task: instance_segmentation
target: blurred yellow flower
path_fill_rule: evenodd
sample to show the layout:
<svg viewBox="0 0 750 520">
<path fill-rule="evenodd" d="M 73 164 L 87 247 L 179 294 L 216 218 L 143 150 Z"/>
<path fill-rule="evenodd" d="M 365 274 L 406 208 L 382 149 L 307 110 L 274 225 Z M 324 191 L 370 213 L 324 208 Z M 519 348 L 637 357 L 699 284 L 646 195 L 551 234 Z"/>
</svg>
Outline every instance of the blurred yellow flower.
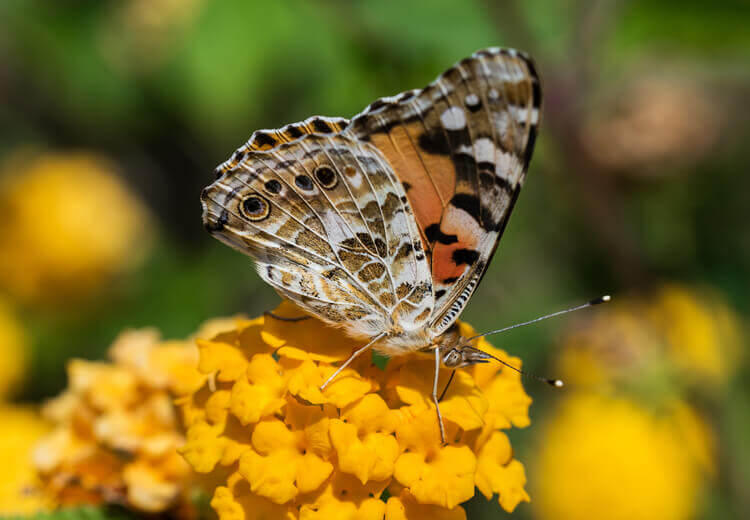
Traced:
<svg viewBox="0 0 750 520">
<path fill-rule="evenodd" d="M 1 361 L 0 366 L 0 398 L 4 398 L 13 392 L 22 381 L 28 362 L 28 350 L 29 346 L 25 331 L 8 301 L 0 296 L 0 357 Z"/>
<path fill-rule="evenodd" d="M 563 348 L 559 357 L 560 372 L 566 382 L 589 387 L 616 386 L 622 382 L 631 387 L 643 387 L 647 393 L 655 393 L 650 384 L 672 385 L 660 390 L 667 393 L 679 391 L 679 387 L 690 386 L 705 390 L 724 384 L 729 380 L 739 363 L 742 352 L 742 327 L 739 317 L 717 293 L 704 288 L 696 289 L 674 284 L 665 284 L 647 296 L 618 298 L 614 303 L 579 319 L 576 326 L 563 338 Z"/>
<path fill-rule="evenodd" d="M 651 411 L 628 399 L 588 393 L 569 395 L 542 431 L 539 453 L 534 465 L 535 485 L 533 506 L 538 518 L 554 518 L 560 520 L 575 520 L 583 518 L 678 520 L 691 518 L 696 511 L 705 470 L 710 470 L 712 439 L 705 425 L 687 405 L 677 402 L 666 404 L 657 411 Z"/>
<path fill-rule="evenodd" d="M 44 414 L 54 425 L 54 431 L 39 442 L 34 451 L 34 464 L 42 479 L 45 493 L 58 505 L 110 503 L 124 505 L 139 512 L 190 511 L 189 495 L 197 485 L 193 472 L 177 451 L 184 441 L 179 414 L 173 402 L 175 397 L 194 391 L 203 385 L 206 378 L 197 371 L 198 352 L 193 340 L 162 341 L 157 331 L 150 329 L 124 331 L 109 349 L 110 362 L 71 361 L 68 367 L 69 386 L 67 390 L 44 407 Z M 215 334 L 227 321 L 206 324 L 201 331 Z"/>
<path fill-rule="evenodd" d="M 534 473 L 536 480 L 534 506 L 539 518 L 629 518 L 671 520 L 687 519 L 695 515 L 702 488 L 715 470 L 714 441 L 708 423 L 685 401 L 689 396 L 721 387 L 731 379 L 741 352 L 741 325 L 738 317 L 718 294 L 704 288 L 692 288 L 675 284 L 665 284 L 649 293 L 619 298 L 611 305 L 579 318 L 576 326 L 564 336 L 559 362 L 562 375 L 576 391 L 567 397 L 558 411 L 543 428 Z"/>
<path fill-rule="evenodd" d="M 392 360 L 383 371 L 366 358 L 356 360 L 321 392 L 320 386 L 359 344 L 313 318 L 294 323 L 264 317 L 237 323 L 236 327 L 209 340 L 199 340 L 200 368 L 207 382 L 193 394 L 179 399 L 187 429 L 187 442 L 180 451 L 197 472 L 229 476 L 215 492 L 211 503 L 221 520 L 245 520 L 271 518 L 330 519 L 377 519 L 466 518 L 460 504 L 473 497 L 477 486 L 488 499 L 498 493 L 500 506 L 510 512 L 522 501 L 528 501 L 523 466 L 513 458 L 510 444 L 500 428 L 529 425 L 528 410 L 531 401 L 524 391 L 517 373 L 496 365 L 484 365 L 458 371 L 441 404 L 450 442 L 442 446 L 435 410 L 430 398 L 433 362 L 414 355 Z M 520 363 L 482 339 L 476 346 L 520 367 Z M 285 301 L 274 313 L 281 316 L 300 316 L 300 310 Z M 469 326 L 461 324 L 463 336 L 473 335 Z M 442 370 L 441 381 L 448 381 L 449 370 Z M 501 397 L 491 404 L 487 398 Z"/>
<path fill-rule="evenodd" d="M 0 458 L 2 465 L 0 472 L 0 516 L 29 514 L 50 509 L 51 505 L 39 488 L 39 484 L 31 463 L 31 451 L 35 442 L 48 431 L 49 427 L 36 411 L 30 409 L 6 405 L 1 405 L 0 410 L 0 422 L 2 426 L 2 435 L 0 435 Z"/>
<path fill-rule="evenodd" d="M 680 369 L 682 377 L 695 384 L 726 382 L 738 366 L 742 352 L 742 333 L 739 317 L 719 294 L 706 289 L 692 290 L 679 285 L 671 284 L 660 288 L 648 309 L 648 316 L 655 329 L 661 333 L 665 339 L 669 360 Z"/>
<path fill-rule="evenodd" d="M 0 174 L 0 218 L 5 224 L 0 229 L 0 285 L 15 297 L 32 302 L 69 302 L 71 298 L 84 296 L 99 289 L 114 276 L 130 269 L 143 259 L 149 248 L 149 231 L 153 226 L 148 210 L 114 173 L 111 164 L 90 154 L 50 154 L 34 157 L 19 155 L 5 163 Z"/>
</svg>

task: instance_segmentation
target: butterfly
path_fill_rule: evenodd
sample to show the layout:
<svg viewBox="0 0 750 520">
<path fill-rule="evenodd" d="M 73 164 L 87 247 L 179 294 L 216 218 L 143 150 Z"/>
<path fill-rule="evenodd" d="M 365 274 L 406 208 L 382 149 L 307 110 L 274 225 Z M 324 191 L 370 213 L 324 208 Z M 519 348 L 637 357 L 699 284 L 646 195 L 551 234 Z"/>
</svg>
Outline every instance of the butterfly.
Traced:
<svg viewBox="0 0 750 520">
<path fill-rule="evenodd" d="M 372 348 L 391 357 L 418 351 L 434 355 L 436 369 L 433 394 L 443 440 L 445 435 L 437 397 L 437 376 L 440 365 L 456 368 L 487 361 L 491 356 L 471 346 L 458 334 L 456 321 L 484 275 L 520 192 L 533 150 L 540 118 L 541 85 L 532 60 L 521 51 L 488 47 L 455 64 L 426 87 L 379 99 L 350 120 L 318 116 L 274 130 L 259 130 L 224 163 L 215 170 L 216 180 L 201 192 L 204 228 L 223 242 L 253 258 L 260 278 L 308 313 L 367 343 L 352 355 L 323 386 L 360 354 Z"/>
</svg>

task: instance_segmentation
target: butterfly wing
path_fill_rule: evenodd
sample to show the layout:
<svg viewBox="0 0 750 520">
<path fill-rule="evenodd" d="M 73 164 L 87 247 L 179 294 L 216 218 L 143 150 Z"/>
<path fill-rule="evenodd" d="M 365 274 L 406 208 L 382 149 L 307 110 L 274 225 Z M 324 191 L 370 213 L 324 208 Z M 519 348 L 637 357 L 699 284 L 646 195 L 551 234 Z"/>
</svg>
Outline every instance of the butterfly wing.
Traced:
<svg viewBox="0 0 750 520">
<path fill-rule="evenodd" d="M 541 90 L 538 76 L 530 59 L 517 51 L 493 48 L 477 52 L 449 69 L 424 89 L 408 91 L 393 97 L 379 99 L 352 120 L 341 133 L 372 144 L 388 161 L 404 186 L 430 260 L 435 302 L 429 325 L 437 336 L 453 324 L 478 284 L 495 250 L 522 185 L 534 145 L 540 113 Z"/>
<path fill-rule="evenodd" d="M 279 144 L 291 142 L 305 135 L 312 134 L 334 134 L 339 132 L 348 125 L 349 121 L 343 118 L 319 116 L 313 116 L 304 121 L 289 124 L 279 129 L 267 129 L 255 131 L 247 142 L 235 151 L 231 157 L 215 169 L 214 173 L 216 179 L 235 168 L 251 151 L 266 151 L 274 148 Z"/>
<path fill-rule="evenodd" d="M 414 218 L 403 188 L 382 154 L 371 144 L 340 135 L 307 134 L 288 142 L 280 142 L 266 150 L 245 148 L 243 157 L 203 191 L 204 224 L 214 236 L 254 258 L 259 275 L 281 294 L 329 323 L 341 326 L 354 336 L 372 337 L 391 329 L 394 322 L 420 327 L 426 324 L 431 313 L 433 296 L 429 267 Z"/>
</svg>

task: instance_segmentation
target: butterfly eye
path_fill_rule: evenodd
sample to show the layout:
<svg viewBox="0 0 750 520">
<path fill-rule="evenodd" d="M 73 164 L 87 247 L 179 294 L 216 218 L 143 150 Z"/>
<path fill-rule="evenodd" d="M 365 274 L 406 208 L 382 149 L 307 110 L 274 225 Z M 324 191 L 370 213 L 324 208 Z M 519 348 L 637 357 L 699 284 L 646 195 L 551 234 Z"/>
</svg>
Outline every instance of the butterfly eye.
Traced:
<svg viewBox="0 0 750 520">
<path fill-rule="evenodd" d="M 332 189 L 337 183 L 337 176 L 331 168 L 327 166 L 319 166 L 315 171 L 315 176 L 318 181 L 322 187 L 328 189 Z"/>
<path fill-rule="evenodd" d="M 242 201 L 241 207 L 243 215 L 251 221 L 259 221 L 264 219 L 270 214 L 270 207 L 267 201 L 262 197 L 258 195 L 251 195 Z"/>
<path fill-rule="evenodd" d="M 455 348 L 451 348 L 443 357 L 443 364 L 447 367 L 456 367 L 460 364 L 461 360 L 461 355 L 459 351 Z"/>
</svg>

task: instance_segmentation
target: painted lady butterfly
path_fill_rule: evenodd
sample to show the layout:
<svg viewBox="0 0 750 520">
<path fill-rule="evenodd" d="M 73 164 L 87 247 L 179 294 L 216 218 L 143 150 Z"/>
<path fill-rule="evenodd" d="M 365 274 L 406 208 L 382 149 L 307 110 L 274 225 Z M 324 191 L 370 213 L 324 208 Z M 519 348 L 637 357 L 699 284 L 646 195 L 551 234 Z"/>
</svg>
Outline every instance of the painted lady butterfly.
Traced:
<svg viewBox="0 0 750 520">
<path fill-rule="evenodd" d="M 455 322 L 480 281 L 495 250 L 524 181 L 539 124 L 541 96 L 540 82 L 530 58 L 515 50 L 492 48 L 480 51 L 454 65 L 426 87 L 377 100 L 351 120 L 318 116 L 274 130 L 259 130 L 216 171 L 216 180 L 202 192 L 203 222 L 209 233 L 254 259 L 259 275 L 281 294 L 311 314 L 346 331 L 350 336 L 369 340 L 339 370 L 370 347 L 390 356 L 418 351 L 434 354 L 435 364 L 456 368 L 488 360 L 489 356 L 458 335 Z M 442 433 L 444 428 L 437 403 L 437 369 L 433 392 Z"/>
</svg>

